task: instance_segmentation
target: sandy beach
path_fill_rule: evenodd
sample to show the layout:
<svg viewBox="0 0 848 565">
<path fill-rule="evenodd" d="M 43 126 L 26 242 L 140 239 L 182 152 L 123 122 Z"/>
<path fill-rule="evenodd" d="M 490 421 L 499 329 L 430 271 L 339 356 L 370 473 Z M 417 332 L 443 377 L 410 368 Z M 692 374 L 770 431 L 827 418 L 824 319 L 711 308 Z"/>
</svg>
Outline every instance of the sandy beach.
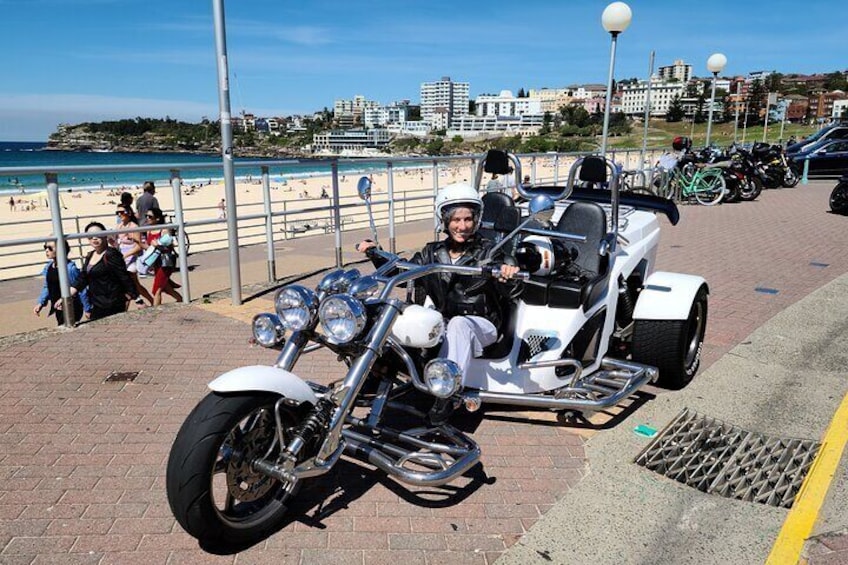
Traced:
<svg viewBox="0 0 848 565">
<path fill-rule="evenodd" d="M 276 218 L 280 225 L 275 231 L 279 238 L 307 235 L 314 229 L 323 234 L 325 229 L 332 229 L 330 210 L 314 210 L 329 206 L 331 200 L 321 194 L 332 195 L 332 180 L 328 170 L 328 175 L 271 182 L 272 211 L 276 212 L 304 210 L 308 212 L 290 214 L 286 219 Z M 25 194 L 6 195 L 0 206 L 0 242 L 21 238 L 46 236 L 53 231 L 45 191 L 35 191 Z M 120 191 L 74 190 L 63 189 L 60 184 L 63 225 L 66 233 L 82 232 L 89 221 L 99 221 L 108 227 L 116 226 L 115 207 L 120 200 Z M 186 221 L 214 220 L 220 217 L 218 205 L 225 196 L 224 180 L 213 180 L 211 184 L 193 185 L 184 184 L 180 192 Z M 39 275 L 45 256 L 40 243 L 2 248 L 0 252 L 0 279 Z M 396 198 L 430 195 L 433 189 L 433 167 L 428 164 L 420 168 L 394 168 L 393 183 Z M 222 248 L 226 246 L 225 219 L 218 224 L 190 227 L 191 252 Z M 239 181 L 235 187 L 239 217 L 264 212 L 261 180 L 254 178 L 250 182 Z M 439 187 L 454 182 L 474 182 L 470 161 L 445 162 L 439 169 Z M 372 173 L 375 218 L 378 224 L 386 224 L 387 206 L 378 202 L 384 201 L 388 185 L 387 174 L 384 169 Z M 239 222 L 239 240 L 245 244 L 263 242 L 264 224 L 262 219 Z M 361 175 L 342 175 L 338 178 L 342 206 L 361 203 L 356 195 L 356 184 Z M 156 180 L 156 196 L 165 215 L 174 212 L 174 192 L 167 180 Z M 342 209 L 344 228 L 368 226 L 364 206 Z M 551 181 L 554 177 L 553 159 L 538 158 L 536 164 L 536 179 Z M 420 202 L 406 211 L 413 215 L 403 219 L 419 219 L 433 215 L 431 209 Z M 559 182 L 565 182 L 572 158 L 561 158 L 559 164 Z M 72 243 L 71 257 L 77 259 L 88 251 L 86 239 L 81 245 Z M 128 187 L 136 200 L 142 192 L 140 187 Z M 530 162 L 524 162 L 523 175 L 532 175 Z M 9 195 L 16 200 L 14 211 L 9 204 Z M 486 173 L 482 181 L 483 187 L 491 178 Z M 631 168 L 635 163 L 624 164 Z"/>
</svg>

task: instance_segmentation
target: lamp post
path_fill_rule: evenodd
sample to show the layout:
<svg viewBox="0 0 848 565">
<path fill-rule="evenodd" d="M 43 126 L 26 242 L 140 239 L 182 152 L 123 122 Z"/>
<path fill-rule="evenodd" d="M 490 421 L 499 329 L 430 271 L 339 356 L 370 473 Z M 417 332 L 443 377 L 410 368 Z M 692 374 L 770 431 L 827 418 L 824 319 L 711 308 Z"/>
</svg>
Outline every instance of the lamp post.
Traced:
<svg viewBox="0 0 848 565">
<path fill-rule="evenodd" d="M 608 80 L 607 85 L 606 98 L 602 136 L 601 155 L 605 156 L 606 152 L 611 102 L 612 98 L 612 86 L 614 71 L 617 36 L 629 26 L 632 18 L 632 13 L 630 8 L 625 2 L 613 2 L 606 7 L 602 14 L 602 24 L 605 30 L 611 34 L 611 49 Z"/>
<path fill-rule="evenodd" d="M 705 146 L 709 148 L 710 144 L 711 130 L 715 99 L 716 83 L 718 73 L 722 71 L 727 62 L 726 56 L 720 53 L 715 53 L 708 58 L 707 63 L 707 68 L 713 74 L 710 104 L 708 115 L 708 122 L 706 136 Z"/>
</svg>

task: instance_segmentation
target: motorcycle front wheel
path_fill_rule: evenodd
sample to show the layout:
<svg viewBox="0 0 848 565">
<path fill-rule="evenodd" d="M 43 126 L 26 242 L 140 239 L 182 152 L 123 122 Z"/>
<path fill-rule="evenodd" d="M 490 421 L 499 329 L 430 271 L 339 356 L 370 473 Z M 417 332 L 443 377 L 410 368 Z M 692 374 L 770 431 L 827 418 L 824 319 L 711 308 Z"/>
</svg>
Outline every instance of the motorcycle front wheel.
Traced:
<svg viewBox="0 0 848 565">
<path fill-rule="evenodd" d="M 786 168 L 784 175 L 783 182 L 783 187 L 788 188 L 793 188 L 799 184 L 800 178 L 796 171 L 795 172 L 791 166 Z"/>
<path fill-rule="evenodd" d="M 832 212 L 843 215 L 848 215 L 848 182 L 840 182 L 833 190 L 830 196 L 830 207 Z"/>
<path fill-rule="evenodd" d="M 752 201 L 759 197 L 763 188 L 762 182 L 757 176 L 749 176 L 741 183 L 740 198 L 743 201 Z"/>
<path fill-rule="evenodd" d="M 244 545 L 266 538 L 280 526 L 287 509 L 287 502 L 294 493 L 293 485 L 284 484 L 253 469 L 250 462 L 259 457 L 273 458 L 281 450 L 276 439 L 274 408 L 279 396 L 267 393 L 228 395 L 211 393 L 198 404 L 183 424 L 172 447 L 166 471 L 166 490 L 171 509 L 176 519 L 185 531 L 203 543 Z M 281 418 L 284 429 L 284 441 L 289 440 L 294 421 L 291 412 L 283 411 Z"/>
</svg>

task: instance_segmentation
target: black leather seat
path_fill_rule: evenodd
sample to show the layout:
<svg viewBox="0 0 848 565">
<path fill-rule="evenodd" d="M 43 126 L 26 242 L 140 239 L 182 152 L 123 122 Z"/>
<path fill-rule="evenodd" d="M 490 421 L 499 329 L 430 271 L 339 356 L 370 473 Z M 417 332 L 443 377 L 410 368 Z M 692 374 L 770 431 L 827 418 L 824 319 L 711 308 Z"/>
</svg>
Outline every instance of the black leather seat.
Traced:
<svg viewBox="0 0 848 565">
<path fill-rule="evenodd" d="M 582 162 L 578 174 L 578 179 L 586 188 L 604 188 L 608 181 L 606 161 L 602 157 L 596 156 L 586 156 Z"/>
<path fill-rule="evenodd" d="M 586 236 L 586 242 L 569 242 L 569 246 L 578 251 L 573 261 L 577 268 L 568 273 L 558 275 L 554 277 L 533 277 L 525 282 L 522 298 L 526 303 L 561 308 L 576 308 L 581 307 L 585 310 L 592 306 L 603 296 L 607 286 L 609 272 L 608 256 L 600 253 L 601 244 L 607 235 L 607 225 L 605 212 L 599 205 L 591 202 L 575 201 L 563 213 L 556 226 L 556 231 Z"/>
<path fill-rule="evenodd" d="M 479 231 L 481 235 L 494 242 L 498 241 L 517 226 L 520 221 L 520 209 L 516 207 L 513 201 L 506 193 L 492 192 L 482 195 L 483 207 L 483 212 Z"/>
</svg>

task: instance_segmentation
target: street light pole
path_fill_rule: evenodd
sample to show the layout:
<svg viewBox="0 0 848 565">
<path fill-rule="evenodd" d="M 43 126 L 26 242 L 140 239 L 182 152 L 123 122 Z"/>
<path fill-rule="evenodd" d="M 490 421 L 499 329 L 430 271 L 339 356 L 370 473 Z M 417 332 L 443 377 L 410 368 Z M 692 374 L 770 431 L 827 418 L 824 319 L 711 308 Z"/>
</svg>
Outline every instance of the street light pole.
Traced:
<svg viewBox="0 0 848 565">
<path fill-rule="evenodd" d="M 708 147 L 710 146 L 711 131 L 715 99 L 716 84 L 718 73 L 722 71 L 727 62 L 727 58 L 722 53 L 715 53 L 708 58 L 707 63 L 707 68 L 713 74 L 710 104 L 708 115 L 708 122 L 706 134 L 705 146 Z"/>
<path fill-rule="evenodd" d="M 646 156 L 648 132 L 651 107 L 651 92 L 653 68 L 654 66 L 655 53 L 652 49 L 650 53 L 649 64 L 649 71 L 646 92 L 644 119 L 644 125 L 642 147 L 640 158 L 639 170 L 643 170 Z"/>
<path fill-rule="evenodd" d="M 611 34 L 611 45 L 609 71 L 607 84 L 601 147 L 600 152 L 602 156 L 606 155 L 607 142 L 609 126 L 610 113 L 612 97 L 612 85 L 614 74 L 615 56 L 616 52 L 617 36 L 629 26 L 632 18 L 632 12 L 629 6 L 623 2 L 613 2 L 606 7 L 602 15 L 602 24 L 605 30 Z"/>
</svg>

